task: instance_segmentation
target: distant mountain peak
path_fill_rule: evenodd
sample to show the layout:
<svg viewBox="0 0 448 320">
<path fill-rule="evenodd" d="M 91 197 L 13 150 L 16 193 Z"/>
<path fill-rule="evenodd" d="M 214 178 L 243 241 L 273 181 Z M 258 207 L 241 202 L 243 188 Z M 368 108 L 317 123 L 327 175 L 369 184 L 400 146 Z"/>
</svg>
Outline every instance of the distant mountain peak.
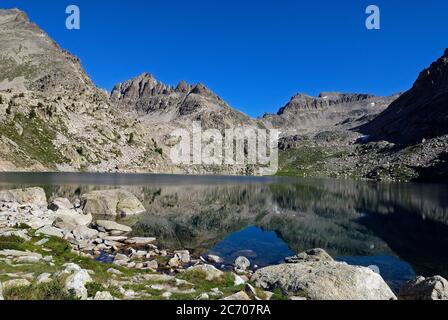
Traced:
<svg viewBox="0 0 448 320">
<path fill-rule="evenodd" d="M 293 96 L 289 102 L 282 108 L 278 111 L 277 115 L 282 115 L 289 112 L 295 113 L 299 111 L 312 110 L 316 110 L 321 109 L 340 104 L 350 103 L 369 99 L 375 96 L 364 94 L 352 94 L 348 93 L 328 92 L 321 92 L 318 97 L 314 97 L 307 95 L 303 93 L 299 93 Z"/>
<path fill-rule="evenodd" d="M 157 80 L 152 74 L 145 72 L 136 77 L 116 85 L 112 91 L 111 96 L 111 100 L 115 102 L 120 102 L 130 104 L 134 104 L 139 100 L 151 97 L 175 94 L 181 94 L 185 95 L 194 94 L 205 97 L 214 98 L 221 100 L 217 95 L 203 84 L 192 85 L 183 80 L 175 87 L 165 84 Z"/>
</svg>

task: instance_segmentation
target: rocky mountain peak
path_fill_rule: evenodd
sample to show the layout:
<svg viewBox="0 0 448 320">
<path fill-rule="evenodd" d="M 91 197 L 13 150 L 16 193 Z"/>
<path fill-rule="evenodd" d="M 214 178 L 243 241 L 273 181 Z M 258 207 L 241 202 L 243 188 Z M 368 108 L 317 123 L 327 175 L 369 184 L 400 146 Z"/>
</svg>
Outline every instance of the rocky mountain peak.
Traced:
<svg viewBox="0 0 448 320">
<path fill-rule="evenodd" d="M 179 83 L 176 87 L 175 91 L 181 93 L 188 94 L 190 92 L 191 88 L 191 86 L 185 81 L 183 80 L 179 82 Z"/>
<path fill-rule="evenodd" d="M 61 48 L 42 30 L 35 24 L 31 22 L 25 13 L 17 9 L 0 10 L 0 90 L 12 89 L 20 91 L 29 90 L 51 93 L 64 92 L 82 92 L 96 92 L 96 88 L 86 74 L 78 59 Z"/>
<path fill-rule="evenodd" d="M 443 56 L 433 63 L 429 67 L 421 72 L 413 87 L 414 90 L 446 90 L 448 87 L 448 49 L 446 49 Z"/>
<path fill-rule="evenodd" d="M 0 16 L 4 18 L 4 22 L 13 22 L 11 21 L 18 22 L 29 22 L 29 20 L 28 15 L 24 12 L 16 8 L 12 8 L 14 9 L 0 9 Z"/>
<path fill-rule="evenodd" d="M 385 140 L 405 146 L 415 144 L 421 142 L 422 140 L 448 134 L 448 50 L 445 50 L 444 55 L 420 73 L 412 88 L 395 101 L 382 113 L 377 118 L 358 129 L 365 134 L 370 136 L 371 140 Z"/>
<path fill-rule="evenodd" d="M 136 77 L 116 85 L 112 91 L 111 96 L 111 100 L 116 103 L 135 104 L 140 100 L 143 100 L 156 97 L 166 97 L 177 94 L 184 95 L 197 95 L 208 98 L 215 98 L 220 101 L 220 98 L 204 85 L 200 83 L 192 86 L 182 79 L 176 87 L 174 87 L 165 84 L 159 81 L 152 75 L 148 73 L 144 73 Z"/>
<path fill-rule="evenodd" d="M 204 85 L 201 82 L 193 87 L 190 93 L 196 94 L 199 95 L 206 97 L 217 97 L 217 95 Z"/>
<path fill-rule="evenodd" d="M 314 97 L 301 93 L 297 94 L 291 98 L 290 102 L 280 109 L 277 115 L 282 115 L 286 113 L 295 113 L 299 111 L 316 110 L 322 109 L 337 105 L 357 102 L 369 99 L 373 97 L 372 95 L 364 94 L 348 94 L 333 92 L 321 92 L 318 97 Z"/>
</svg>

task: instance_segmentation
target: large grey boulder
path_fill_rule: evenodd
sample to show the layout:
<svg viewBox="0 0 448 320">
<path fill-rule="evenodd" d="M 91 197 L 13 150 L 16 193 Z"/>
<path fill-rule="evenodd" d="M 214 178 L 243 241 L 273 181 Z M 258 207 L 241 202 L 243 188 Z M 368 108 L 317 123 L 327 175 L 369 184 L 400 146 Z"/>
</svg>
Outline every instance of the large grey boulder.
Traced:
<svg viewBox="0 0 448 320">
<path fill-rule="evenodd" d="M 16 202 L 22 205 L 35 205 L 45 207 L 47 206 L 47 200 L 46 195 L 44 189 L 37 187 L 33 187 L 35 188 L 17 189 L 2 191 L 0 191 L 0 202 Z"/>
<path fill-rule="evenodd" d="M 284 264 L 263 268 L 255 272 L 251 279 L 257 286 L 270 291 L 278 289 L 285 293 L 303 296 L 311 300 L 389 300 L 396 299 L 395 295 L 384 281 L 380 275 L 367 268 L 347 265 L 348 264 L 332 261 L 319 261 L 315 262 L 307 262 L 292 264 Z"/>
<path fill-rule="evenodd" d="M 241 256 L 237 258 L 236 259 L 234 263 L 235 270 L 241 271 L 245 271 L 246 270 L 250 267 L 251 263 L 250 262 L 246 257 L 242 256 Z"/>
<path fill-rule="evenodd" d="M 56 198 L 50 203 L 51 204 L 47 207 L 53 211 L 57 211 L 61 209 L 69 210 L 74 208 L 73 204 L 67 199 L 65 198 Z"/>
<path fill-rule="evenodd" d="M 448 300 L 448 281 L 440 276 L 436 276 L 429 278 L 425 278 L 420 276 L 413 280 L 407 283 L 400 291 L 398 297 L 401 300 Z"/>
<path fill-rule="evenodd" d="M 53 226 L 66 230 L 70 231 L 74 229 L 79 226 L 87 226 L 91 224 L 93 218 L 91 214 L 83 214 L 73 209 L 61 209 L 56 212 L 57 218 L 54 220 Z"/>
<path fill-rule="evenodd" d="M 36 231 L 36 235 L 40 235 L 51 236 L 59 238 L 63 238 L 64 236 L 63 230 L 52 226 L 44 226 Z"/>
<path fill-rule="evenodd" d="M 220 279 L 225 274 L 220 270 L 219 270 L 213 266 L 205 264 L 206 265 L 199 265 L 193 266 L 187 269 L 189 271 L 203 272 L 206 276 L 206 280 L 211 281 Z"/>
<path fill-rule="evenodd" d="M 84 240 L 96 239 L 98 237 L 99 233 L 97 230 L 89 228 L 85 226 L 77 226 L 76 228 L 72 230 L 72 233 L 75 239 L 79 241 Z"/>
<path fill-rule="evenodd" d="M 117 232 L 127 233 L 132 231 L 132 228 L 129 227 L 121 224 L 119 224 L 116 222 L 108 220 L 97 220 L 96 223 L 97 226 L 106 230 L 107 231 L 112 232 L 116 231 Z"/>
<path fill-rule="evenodd" d="M 82 207 L 84 212 L 88 214 L 107 216 L 132 216 L 144 213 L 146 210 L 139 200 L 131 193 L 125 190 L 119 189 L 114 190 L 107 190 L 95 191 L 82 195 Z"/>
<path fill-rule="evenodd" d="M 88 293 L 86 288 L 85 285 L 93 281 L 90 276 L 87 270 L 81 269 L 82 270 L 77 270 L 73 272 L 74 273 L 67 277 L 65 284 L 65 288 L 70 292 L 74 293 L 76 297 L 82 300 L 86 300 L 88 297 Z"/>
</svg>

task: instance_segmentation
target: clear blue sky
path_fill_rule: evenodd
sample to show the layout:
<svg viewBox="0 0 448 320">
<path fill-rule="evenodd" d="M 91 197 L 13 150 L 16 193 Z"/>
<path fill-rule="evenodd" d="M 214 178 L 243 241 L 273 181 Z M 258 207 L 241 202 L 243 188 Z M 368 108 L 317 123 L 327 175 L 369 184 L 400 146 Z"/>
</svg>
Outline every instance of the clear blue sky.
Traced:
<svg viewBox="0 0 448 320">
<path fill-rule="evenodd" d="M 30 17 L 63 47 L 79 57 L 88 73 L 98 86 L 110 90 L 114 84 L 129 79 L 147 70 L 165 83 L 176 85 L 182 78 L 192 83 L 203 82 L 233 106 L 252 116 L 257 116 L 265 112 L 276 112 L 294 93 L 301 92 L 315 95 L 322 91 L 362 92 L 387 95 L 408 89 L 422 69 L 441 55 L 448 44 L 448 0 L 348 0 L 340 1 L 312 0 L 198 0 L 192 1 L 176 0 L 70 0 L 2 0 L 0 6 L 6 8 L 17 7 L 26 11 Z M 381 31 L 368 31 L 365 27 L 365 8 L 370 4 L 377 4 L 381 9 Z M 77 4 L 81 10 L 81 31 L 65 30 L 65 7 L 70 4 Z"/>
</svg>

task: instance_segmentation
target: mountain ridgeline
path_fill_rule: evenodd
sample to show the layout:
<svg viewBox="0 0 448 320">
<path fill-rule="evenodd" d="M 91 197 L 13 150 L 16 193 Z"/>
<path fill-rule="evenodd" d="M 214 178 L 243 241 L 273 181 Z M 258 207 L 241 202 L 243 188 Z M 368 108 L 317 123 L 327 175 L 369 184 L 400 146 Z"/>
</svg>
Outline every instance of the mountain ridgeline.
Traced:
<svg viewBox="0 0 448 320">
<path fill-rule="evenodd" d="M 374 120 L 360 127 L 359 130 L 364 133 L 371 136 L 372 139 L 388 140 L 405 146 L 415 144 L 423 140 L 441 136 L 448 134 L 448 48 L 442 57 L 432 64 L 429 68 L 422 71 L 412 88 L 391 104 L 389 108 L 382 113 Z"/>
<path fill-rule="evenodd" d="M 221 130 L 243 126 L 258 128 L 279 129 L 281 133 L 280 150 L 280 175 L 339 177 L 384 180 L 435 180 L 446 175 L 448 83 L 448 51 L 421 74 L 413 87 L 408 92 L 387 97 L 358 93 L 323 92 L 317 98 L 298 93 L 275 114 L 269 114 L 253 119 L 229 105 L 203 84 L 188 84 L 184 80 L 173 86 L 162 83 L 147 72 L 116 85 L 110 93 L 96 87 L 88 76 L 77 58 L 61 48 L 42 30 L 30 21 L 25 13 L 17 9 L 0 10 L 0 171 L 71 171 L 181 173 L 194 174 L 254 174 L 254 170 L 247 165 L 233 166 L 179 165 L 172 163 L 168 155 L 173 142 L 170 133 L 179 128 L 190 128 L 193 122 L 200 121 L 203 127 Z"/>
</svg>

